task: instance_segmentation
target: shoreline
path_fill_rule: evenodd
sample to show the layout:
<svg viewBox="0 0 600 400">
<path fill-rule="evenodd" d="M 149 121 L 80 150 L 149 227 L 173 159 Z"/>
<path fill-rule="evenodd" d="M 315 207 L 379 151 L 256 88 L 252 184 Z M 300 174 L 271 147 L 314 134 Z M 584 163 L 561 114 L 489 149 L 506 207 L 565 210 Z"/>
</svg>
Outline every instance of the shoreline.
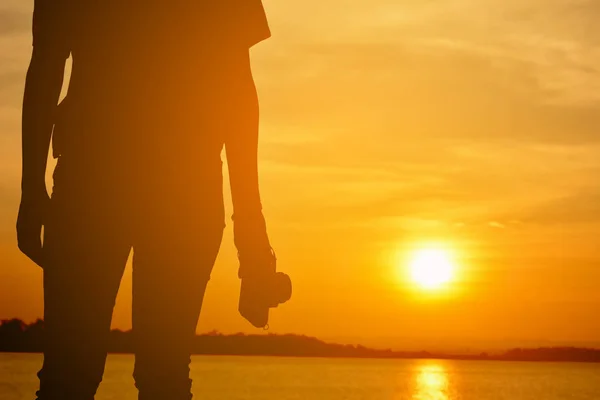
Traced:
<svg viewBox="0 0 600 400">
<path fill-rule="evenodd" d="M 343 344 L 326 342 L 315 337 L 296 334 L 223 334 L 217 331 L 196 335 L 191 344 L 191 354 L 199 356 L 243 356 L 266 357 L 373 359 L 403 359 L 483 361 L 535 362 L 588 363 L 600 363 L 600 348 L 567 346 L 509 348 L 505 350 L 485 351 L 466 354 L 459 350 L 409 351 L 365 347 L 359 344 Z M 3 320 L 0 326 L 0 352 L 11 353 L 41 353 L 44 348 L 44 324 L 41 319 L 29 325 L 19 319 Z M 132 331 L 111 330 L 108 339 L 109 354 L 133 354 L 134 345 Z"/>
<path fill-rule="evenodd" d="M 542 363 L 549 364 L 553 363 L 562 364 L 574 363 L 581 364 L 600 364 L 600 359 L 596 360 L 566 359 L 522 359 L 490 356 L 486 358 L 482 357 L 472 356 L 433 354 L 429 356 L 414 356 L 410 355 L 380 356 L 375 355 L 367 356 L 345 355 L 313 355 L 291 354 L 252 354 L 248 353 L 244 354 L 224 353 L 202 353 L 194 352 L 191 356 L 214 357 L 258 357 L 271 358 L 328 359 L 376 360 L 428 360 L 451 361 L 501 362 L 511 363 Z M 23 354 L 42 355 L 42 351 L 10 351 L 0 350 L 0 354 L 4 354 L 19 355 Z M 134 352 L 125 352 L 109 351 L 108 355 L 115 355 L 134 356 Z M 593 350 L 600 352 L 600 350 Z"/>
</svg>

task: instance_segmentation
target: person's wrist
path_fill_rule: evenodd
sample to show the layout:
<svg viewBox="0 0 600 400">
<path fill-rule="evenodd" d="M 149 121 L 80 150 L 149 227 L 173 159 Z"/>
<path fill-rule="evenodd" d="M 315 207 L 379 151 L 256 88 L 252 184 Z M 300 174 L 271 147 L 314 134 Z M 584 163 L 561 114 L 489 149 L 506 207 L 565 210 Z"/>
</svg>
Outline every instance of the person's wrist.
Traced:
<svg viewBox="0 0 600 400">
<path fill-rule="evenodd" d="M 234 240 L 237 248 L 240 253 L 252 253 L 270 249 L 270 245 L 268 237 L 265 219 L 261 211 L 257 213 L 249 214 L 235 214 L 232 218 L 234 222 Z"/>
</svg>

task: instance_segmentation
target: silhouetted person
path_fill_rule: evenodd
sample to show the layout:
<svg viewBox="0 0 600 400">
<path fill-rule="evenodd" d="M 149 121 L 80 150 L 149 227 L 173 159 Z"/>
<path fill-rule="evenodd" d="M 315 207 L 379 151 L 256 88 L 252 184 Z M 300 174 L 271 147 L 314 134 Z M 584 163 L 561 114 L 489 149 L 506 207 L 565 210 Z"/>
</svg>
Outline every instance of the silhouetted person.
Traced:
<svg viewBox="0 0 600 400">
<path fill-rule="evenodd" d="M 136 353 L 134 376 L 140 399 L 191 399 L 189 372 L 190 350 L 205 290 L 223 236 L 224 217 L 221 151 L 225 145 L 228 160 L 234 211 L 234 233 L 242 267 L 258 260 L 271 267 L 275 264 L 262 213 L 257 174 L 258 102 L 249 62 L 249 48 L 271 35 L 260 0 L 148 1 L 132 5 L 133 1 L 35 0 L 33 23 L 33 52 L 26 80 L 22 120 L 23 151 L 22 196 L 17 225 L 19 249 L 43 268 L 45 337 L 44 363 L 40 373 L 39 399 L 92 399 L 102 378 L 107 352 L 107 342 L 115 299 L 128 255 L 133 247 L 133 331 Z M 51 199 L 47 193 L 44 178 L 51 137 L 54 157 L 58 159 Z M 72 55 L 73 67 L 66 98 L 58 105 L 66 59 Z M 39 236 L 44 226 L 43 246 Z"/>
</svg>

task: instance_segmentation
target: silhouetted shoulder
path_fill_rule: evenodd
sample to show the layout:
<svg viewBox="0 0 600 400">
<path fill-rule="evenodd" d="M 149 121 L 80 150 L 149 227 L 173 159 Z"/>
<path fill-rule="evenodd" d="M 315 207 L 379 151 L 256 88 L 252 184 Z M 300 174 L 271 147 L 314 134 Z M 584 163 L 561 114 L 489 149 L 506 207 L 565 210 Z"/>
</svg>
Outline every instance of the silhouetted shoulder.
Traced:
<svg viewBox="0 0 600 400">
<path fill-rule="evenodd" d="M 69 26 L 71 25 L 70 10 L 70 4 L 72 0 L 34 0 L 34 7 L 32 24 L 33 46 L 37 51 L 52 52 L 68 58 L 71 48 L 69 41 Z"/>
<path fill-rule="evenodd" d="M 217 16 L 213 22 L 217 22 L 220 26 L 217 32 L 224 32 L 223 35 L 231 42 L 245 46 L 251 47 L 258 43 L 271 37 L 271 33 L 265 10 L 261 0 L 213 0 L 212 6 L 216 12 Z"/>
<path fill-rule="evenodd" d="M 244 25 L 244 21 L 247 24 L 245 37 L 247 41 L 248 46 L 252 46 L 264 40 L 268 39 L 271 35 L 271 33 L 264 7 L 261 0 L 252 0 L 248 1 L 240 1 L 243 5 L 241 12 L 242 27 Z"/>
</svg>

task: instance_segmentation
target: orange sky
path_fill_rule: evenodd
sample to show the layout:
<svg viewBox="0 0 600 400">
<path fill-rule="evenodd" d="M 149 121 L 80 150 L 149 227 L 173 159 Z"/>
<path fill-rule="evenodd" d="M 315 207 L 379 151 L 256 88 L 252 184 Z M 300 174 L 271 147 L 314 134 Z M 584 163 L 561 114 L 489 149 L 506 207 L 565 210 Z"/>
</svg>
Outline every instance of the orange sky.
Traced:
<svg viewBox="0 0 600 400">
<path fill-rule="evenodd" d="M 591 1 L 549 0 L 465 0 L 348 2 L 340 0 L 264 1 L 275 37 L 253 49 L 253 65 L 262 103 L 261 180 L 266 215 L 281 268 L 292 274 L 295 286 L 293 301 L 272 313 L 271 331 L 304 333 L 328 339 L 402 348 L 455 346 L 484 348 L 521 344 L 600 342 L 600 247 L 597 239 L 600 233 L 600 144 L 596 130 L 600 124 L 600 29 L 596 23 L 600 8 Z M 0 306 L 0 318 L 19 317 L 29 321 L 41 315 L 41 272 L 17 252 L 14 227 L 19 197 L 20 147 L 20 108 L 24 77 L 30 53 L 30 25 L 31 1 L 5 0 L 0 8 Z M 197 329 L 252 332 L 237 312 L 237 265 L 229 225 Z M 445 244 L 457 255 L 457 276 L 444 294 L 431 295 L 418 290 L 397 271 L 406 267 L 397 261 L 414 246 L 434 241 Z M 127 269 L 115 312 L 114 327 L 129 328 L 131 279 Z"/>
</svg>

